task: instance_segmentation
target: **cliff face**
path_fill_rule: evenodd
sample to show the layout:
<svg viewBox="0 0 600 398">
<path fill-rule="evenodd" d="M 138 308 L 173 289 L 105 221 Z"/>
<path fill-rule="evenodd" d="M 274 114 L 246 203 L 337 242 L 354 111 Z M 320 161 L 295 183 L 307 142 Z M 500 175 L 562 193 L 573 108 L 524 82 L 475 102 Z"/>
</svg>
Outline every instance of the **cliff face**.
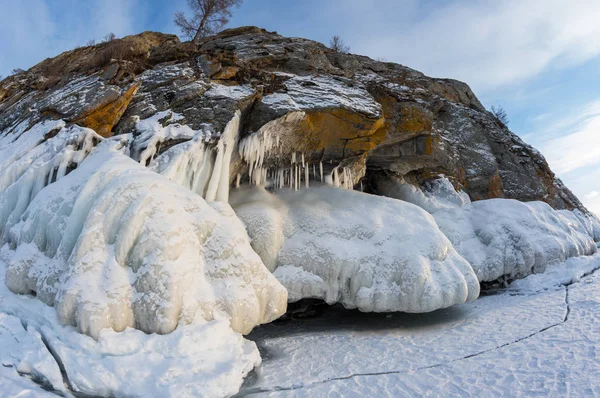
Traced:
<svg viewBox="0 0 600 398">
<path fill-rule="evenodd" d="M 300 161 L 307 175 L 294 178 L 282 174 L 280 185 L 306 183 L 311 179 L 329 179 L 334 185 L 355 186 L 376 194 L 385 194 L 390 184 L 407 183 L 422 187 L 444 174 L 457 188 L 466 191 L 471 199 L 510 198 L 525 201 L 542 200 L 557 209 L 584 209 L 581 203 L 554 175 L 542 155 L 498 122 L 484 108 L 467 85 L 456 80 L 431 78 L 402 65 L 376 61 L 363 56 L 337 53 L 319 43 L 299 38 L 288 38 L 254 27 L 244 27 L 225 31 L 206 39 L 197 46 L 179 41 L 175 36 L 149 32 L 94 46 L 76 49 L 44 61 L 26 72 L 8 78 L 0 83 L 0 136 L 19 134 L 42 120 L 58 119 L 92 129 L 104 137 L 133 133 L 128 143 L 133 158 L 147 164 L 155 157 L 176 146 L 185 144 L 193 138 L 188 134 L 152 134 L 144 120 L 155 121 L 167 130 L 170 124 L 205 132 L 206 145 L 215 145 L 237 110 L 241 111 L 240 150 L 233 154 L 229 175 L 230 183 L 278 178 L 277 173 Z"/>
</svg>

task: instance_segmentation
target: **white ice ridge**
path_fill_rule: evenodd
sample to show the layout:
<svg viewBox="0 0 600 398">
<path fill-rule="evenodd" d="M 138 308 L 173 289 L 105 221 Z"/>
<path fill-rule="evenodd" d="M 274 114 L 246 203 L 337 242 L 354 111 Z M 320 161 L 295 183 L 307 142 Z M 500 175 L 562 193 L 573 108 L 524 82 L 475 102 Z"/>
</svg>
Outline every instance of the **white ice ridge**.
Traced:
<svg viewBox="0 0 600 398">
<path fill-rule="evenodd" d="M 240 157 L 248 164 L 248 177 L 250 184 L 270 187 L 277 189 L 287 187 L 297 190 L 304 187 L 309 188 L 311 180 L 352 190 L 354 186 L 354 177 L 351 168 L 335 166 L 329 175 L 323 175 L 323 162 L 318 162 L 319 175 L 317 175 L 317 165 L 310 162 L 302 151 L 294 151 L 290 154 L 282 152 L 283 144 L 280 138 L 282 127 L 305 117 L 305 112 L 291 112 L 283 117 L 272 121 L 266 124 L 258 131 L 240 140 L 238 148 Z M 296 147 L 301 145 L 286 142 L 286 147 Z"/>
<path fill-rule="evenodd" d="M 267 266 L 288 290 L 290 302 L 306 298 L 320 298 L 331 304 L 338 302 L 349 308 L 380 312 L 390 311 L 427 312 L 475 299 L 479 293 L 479 284 L 476 276 L 467 261 L 460 256 L 437 227 L 431 215 L 416 206 L 400 201 L 332 187 L 322 187 L 299 190 L 280 190 L 273 194 L 260 187 L 245 187 L 232 191 L 231 202 L 237 214 L 246 225 L 253 247 Z"/>
<path fill-rule="evenodd" d="M 208 125 L 204 130 L 195 131 L 184 125 L 173 124 L 163 127 L 158 121 L 170 115 L 170 110 L 158 114 L 151 118 L 138 122 L 136 129 L 142 133 L 141 138 L 136 141 L 144 142 L 145 149 L 139 155 L 140 163 L 178 183 L 203 197 L 207 202 L 218 201 L 228 202 L 231 158 L 238 138 L 241 114 L 240 110 L 236 112 L 233 118 L 229 121 L 215 147 L 208 143 L 211 133 Z M 173 146 L 155 158 L 161 144 L 170 139 L 189 139 L 189 141 Z"/>
<path fill-rule="evenodd" d="M 474 202 L 454 209 L 445 209 L 437 211 L 433 215 L 440 229 L 448 238 L 456 249 L 472 266 L 480 281 L 492 281 L 505 276 L 510 279 L 523 277 L 529 274 L 543 272 L 547 266 L 562 262 L 571 257 L 593 254 L 597 249 L 594 239 L 593 221 L 578 213 L 569 211 L 556 211 L 544 202 L 531 202 L 527 203 L 506 199 L 491 199 Z"/>
<path fill-rule="evenodd" d="M 168 179 L 153 172 L 109 146 L 110 140 L 105 140 L 81 165 L 67 176 L 46 187 L 35 198 L 15 197 L 29 181 L 21 178 L 3 193 L 2 207 L 6 219 L 21 221 L 10 229 L 6 228 L 4 240 L 11 250 L 7 260 L 6 285 L 15 293 L 35 293 L 40 300 L 56 308 L 62 323 L 74 325 L 82 332 L 97 337 L 103 327 L 119 331 L 132 326 L 148 333 L 170 333 L 181 323 L 188 324 L 198 320 L 211 320 L 222 313 L 230 319 L 233 330 L 247 334 L 257 324 L 274 320 L 286 310 L 287 292 L 268 271 L 250 245 L 246 231 L 227 203 L 217 202 L 209 205 L 202 198 Z M 20 206 L 6 206 L 17 201 Z"/>
</svg>

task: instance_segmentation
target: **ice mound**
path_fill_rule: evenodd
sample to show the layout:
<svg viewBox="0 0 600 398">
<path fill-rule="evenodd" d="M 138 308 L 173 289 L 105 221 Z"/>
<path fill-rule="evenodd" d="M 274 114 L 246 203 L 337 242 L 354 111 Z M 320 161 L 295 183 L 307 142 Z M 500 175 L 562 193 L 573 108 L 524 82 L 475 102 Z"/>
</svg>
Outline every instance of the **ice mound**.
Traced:
<svg viewBox="0 0 600 398">
<path fill-rule="evenodd" d="M 76 332 L 72 327 L 60 325 L 54 309 L 33 298 L 12 294 L 4 284 L 5 266 L 1 257 L 10 254 L 6 246 L 0 253 L 0 384 L 0 396 L 45 396 L 41 389 L 25 394 L 26 388 L 35 388 L 35 384 L 18 375 L 26 376 L 44 387 L 55 390 L 47 396 L 65 395 L 69 396 L 82 394 L 86 396 L 137 397 L 157 396 L 162 397 L 225 397 L 233 395 L 239 390 L 244 378 L 261 360 L 256 345 L 230 329 L 228 318 L 221 318 L 208 322 L 198 322 L 192 325 L 181 325 L 169 335 L 146 334 L 138 330 L 128 328 L 124 332 L 117 333 L 109 329 L 102 330 L 96 340 Z M 5 378 L 11 378 L 5 385 Z"/>
<path fill-rule="evenodd" d="M 93 150 L 91 155 L 66 177 L 48 185 L 35 197 L 20 194 L 31 179 L 19 178 L 0 195 L 4 229 L 3 240 L 11 249 L 5 283 L 15 293 L 34 293 L 45 303 L 55 306 L 62 322 L 76 326 L 82 332 L 97 338 L 102 328 L 111 328 L 119 332 L 130 326 L 149 333 L 170 333 L 181 323 L 191 323 L 199 319 L 210 321 L 221 313 L 229 317 L 233 331 L 248 333 L 255 325 L 275 319 L 286 310 L 287 292 L 268 271 L 250 245 L 245 229 L 228 204 L 220 202 L 208 204 L 199 196 L 172 181 L 149 170 L 117 150 L 119 146 L 107 140 Z"/>
<path fill-rule="evenodd" d="M 475 299 L 479 293 L 479 284 L 470 266 L 454 249 L 446 237 L 440 232 L 431 216 L 417 206 L 400 201 L 332 187 L 321 186 L 298 191 L 283 189 L 273 194 L 260 187 L 244 187 L 231 192 L 231 202 L 237 214 L 245 224 L 252 239 L 252 246 L 278 279 L 288 290 L 290 302 L 306 298 L 320 298 L 331 304 L 338 302 L 349 308 L 357 308 L 363 311 L 384 312 L 388 311 L 427 312 Z"/>
<path fill-rule="evenodd" d="M 592 220 L 587 225 L 580 220 L 586 217 L 569 211 L 556 211 L 544 202 L 533 202 L 525 203 L 508 199 L 491 199 L 479 201 L 457 208 L 437 211 L 433 215 L 440 229 L 448 238 L 456 249 L 471 265 L 480 281 L 492 281 L 502 277 L 513 279 L 544 271 L 546 266 L 564 261 L 571 257 L 593 254 L 597 249 L 594 241 Z"/>
</svg>

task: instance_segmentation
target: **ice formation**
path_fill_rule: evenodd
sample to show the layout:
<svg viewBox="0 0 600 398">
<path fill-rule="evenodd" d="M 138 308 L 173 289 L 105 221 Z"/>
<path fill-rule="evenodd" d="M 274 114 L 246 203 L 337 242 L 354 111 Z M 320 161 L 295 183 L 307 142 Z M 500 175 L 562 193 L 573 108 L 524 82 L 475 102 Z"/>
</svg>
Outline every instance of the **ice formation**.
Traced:
<svg viewBox="0 0 600 398">
<path fill-rule="evenodd" d="M 6 284 L 15 293 L 34 293 L 47 304 L 56 306 L 60 319 L 65 323 L 75 325 L 83 332 L 97 337 L 101 329 L 110 328 L 119 331 L 132 326 L 148 333 L 170 333 L 181 323 L 191 323 L 198 319 L 211 320 L 221 312 L 228 316 L 235 331 L 247 333 L 256 325 L 276 318 L 286 310 L 286 291 L 267 270 L 249 244 L 246 232 L 228 204 L 220 202 L 209 205 L 199 196 L 140 165 L 117 150 L 123 143 L 106 141 L 102 142 L 70 175 L 43 188 L 42 195 L 27 195 L 33 181 L 44 179 L 47 168 L 38 168 L 35 161 L 26 172 L 0 195 L 5 241 L 13 251 L 8 261 Z"/>
<path fill-rule="evenodd" d="M 256 345 L 232 330 L 226 317 L 207 322 L 198 322 L 191 325 L 181 325 L 173 332 L 167 335 L 146 334 L 138 330 L 128 328 L 119 334 L 106 328 L 100 332 L 97 340 L 81 334 L 69 326 L 59 324 L 55 310 L 32 297 L 16 295 L 6 289 L 4 278 L 6 267 L 1 257 L 12 254 L 5 247 L 0 253 L 0 371 L 0 396 L 42 396 L 44 391 L 39 388 L 30 395 L 26 395 L 25 388 L 34 389 L 35 384 L 20 376 L 25 376 L 46 387 L 55 390 L 47 396 L 70 395 L 125 397 L 171 396 L 182 397 L 228 397 L 237 392 L 247 374 L 262 361 Z M 20 381 L 23 387 L 13 389 L 14 384 Z M 4 378 L 11 378 L 7 386 Z"/>
<path fill-rule="evenodd" d="M 449 180 L 445 176 L 426 183 L 424 190 L 411 184 L 390 179 L 376 180 L 376 188 L 382 195 L 393 198 L 412 203 L 431 213 L 444 209 L 459 207 L 470 203 L 469 195 L 462 191 L 457 191 Z"/>
<path fill-rule="evenodd" d="M 556 211 L 544 202 L 531 202 L 527 203 L 506 199 L 491 199 L 474 202 L 465 206 L 437 211 L 433 215 L 440 229 L 448 238 L 456 249 L 472 266 L 480 281 L 492 281 L 502 277 L 513 279 L 544 271 L 546 266 L 565 261 L 571 257 L 593 254 L 597 249 L 594 239 L 591 220 L 587 226 L 576 213 L 568 211 Z"/>
<path fill-rule="evenodd" d="M 216 143 L 211 143 L 211 127 L 207 124 L 204 129 L 197 131 L 192 130 L 189 126 L 176 124 L 179 116 L 169 111 L 165 111 L 137 123 L 136 130 L 140 133 L 140 137 L 135 141 L 134 157 L 139 158 L 140 163 L 178 183 L 203 197 L 209 202 L 217 200 L 227 202 L 229 193 L 230 177 L 230 163 L 239 132 L 241 112 L 237 110 Z M 171 140 L 182 140 L 187 142 L 172 146 L 163 153 L 159 155 L 160 145 Z M 163 127 L 160 121 L 166 118 L 173 123 Z"/>
<path fill-rule="evenodd" d="M 259 187 L 247 187 L 232 191 L 232 204 L 238 216 L 243 220 L 252 239 L 252 245 L 282 284 L 287 288 L 291 302 L 310 297 L 323 299 L 328 303 L 341 302 L 346 308 L 357 308 L 363 311 L 389 311 L 426 312 L 475 299 L 479 293 L 479 284 L 469 264 L 457 253 L 444 235 L 440 232 L 431 216 L 416 206 L 396 200 L 330 187 L 323 186 L 300 190 L 278 190 L 276 196 Z"/>
<path fill-rule="evenodd" d="M 280 131 L 287 125 L 305 117 L 305 112 L 292 112 L 281 118 L 274 120 L 266 124 L 258 131 L 240 140 L 238 148 L 240 156 L 248 166 L 248 181 L 254 185 L 260 185 L 279 189 L 287 187 L 297 190 L 301 188 L 309 188 L 311 180 L 342 188 L 353 189 L 354 185 L 354 178 L 352 169 L 339 166 L 334 167 L 330 173 L 324 174 L 322 161 L 315 162 L 308 159 L 303 151 L 284 152 L 284 148 L 293 148 L 302 147 L 299 143 L 287 142 L 288 137 L 280 138 Z M 316 163 L 319 163 L 319 176 L 316 172 L 317 168 Z"/>
<path fill-rule="evenodd" d="M 92 130 L 73 126 L 66 129 L 64 121 L 47 121 L 34 126 L 27 131 L 19 131 L 11 134 L 7 134 L 0 138 L 0 242 L 4 239 L 12 226 L 17 223 L 29 204 L 44 187 L 62 178 L 84 160 L 94 146 L 101 138 Z"/>
</svg>

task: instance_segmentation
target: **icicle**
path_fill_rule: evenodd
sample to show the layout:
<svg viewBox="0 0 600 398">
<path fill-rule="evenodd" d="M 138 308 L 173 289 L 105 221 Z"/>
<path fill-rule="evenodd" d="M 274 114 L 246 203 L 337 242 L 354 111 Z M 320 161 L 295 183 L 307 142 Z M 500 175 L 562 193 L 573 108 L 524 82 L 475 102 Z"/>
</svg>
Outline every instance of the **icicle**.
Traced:
<svg viewBox="0 0 600 398">
<path fill-rule="evenodd" d="M 316 167 L 314 163 L 313 163 L 312 167 L 313 169 L 313 178 L 316 179 Z"/>
<path fill-rule="evenodd" d="M 308 188 L 309 188 L 309 168 L 307 167 L 305 167 L 305 187 Z"/>
<path fill-rule="evenodd" d="M 229 175 L 231 158 L 236 138 L 239 132 L 239 125 L 241 113 L 238 109 L 231 121 L 229 121 L 225 128 L 222 136 L 217 146 L 217 155 L 211 178 L 205 200 L 209 202 L 217 200 L 227 202 L 229 195 Z"/>
<path fill-rule="evenodd" d="M 236 178 L 236 188 L 239 188 L 240 187 L 241 175 L 240 173 L 237 173 Z"/>
<path fill-rule="evenodd" d="M 292 154 L 292 158 L 291 163 L 294 164 L 296 163 L 296 152 L 293 152 Z"/>
<path fill-rule="evenodd" d="M 333 170 L 333 184 L 335 187 L 339 187 L 340 185 L 338 170 L 338 167 L 335 167 Z"/>
<path fill-rule="evenodd" d="M 304 169 L 305 165 L 305 161 L 304 154 L 302 151 L 301 156 L 302 166 Z"/>
<path fill-rule="evenodd" d="M 322 160 L 319 164 L 320 174 L 320 178 L 322 184 L 324 180 L 323 173 L 323 167 Z"/>
</svg>

